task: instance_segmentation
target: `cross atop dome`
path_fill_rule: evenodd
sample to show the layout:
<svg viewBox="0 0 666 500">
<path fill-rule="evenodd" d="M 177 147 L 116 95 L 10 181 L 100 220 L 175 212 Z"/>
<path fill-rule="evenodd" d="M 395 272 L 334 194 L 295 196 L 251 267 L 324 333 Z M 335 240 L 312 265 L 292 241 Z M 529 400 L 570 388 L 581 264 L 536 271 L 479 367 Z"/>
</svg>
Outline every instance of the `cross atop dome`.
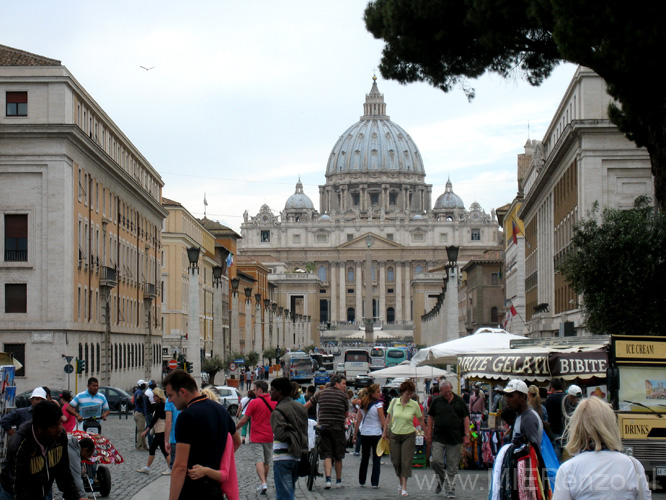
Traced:
<svg viewBox="0 0 666 500">
<path fill-rule="evenodd" d="M 383 94 L 379 92 L 377 84 L 377 77 L 373 75 L 373 82 L 370 93 L 366 94 L 366 99 L 364 105 L 364 114 L 360 120 L 383 119 L 387 120 L 390 118 L 386 114 L 386 106 Z"/>
</svg>

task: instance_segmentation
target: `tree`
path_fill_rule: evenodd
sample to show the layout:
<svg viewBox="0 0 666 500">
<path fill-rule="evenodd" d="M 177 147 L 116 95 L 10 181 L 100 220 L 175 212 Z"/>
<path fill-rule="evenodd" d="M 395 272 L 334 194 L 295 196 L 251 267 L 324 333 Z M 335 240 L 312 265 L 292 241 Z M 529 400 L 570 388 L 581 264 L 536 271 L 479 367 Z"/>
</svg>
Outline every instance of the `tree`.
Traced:
<svg viewBox="0 0 666 500">
<path fill-rule="evenodd" d="M 589 218 L 583 219 L 575 226 L 572 242 L 574 249 L 565 259 L 559 269 L 573 286 L 575 292 L 583 295 L 583 307 L 587 328 L 595 334 L 666 335 L 666 235 L 666 214 L 651 207 L 649 198 L 643 196 L 636 199 L 635 208 L 628 210 L 606 208 L 599 219 L 598 205 L 592 212 Z"/>
<path fill-rule="evenodd" d="M 247 368 L 248 367 L 255 366 L 258 364 L 259 358 L 259 354 L 254 351 L 250 351 L 245 358 Z"/>
<path fill-rule="evenodd" d="M 609 94 L 619 103 L 610 105 L 609 117 L 627 137 L 639 146 L 646 147 L 650 156 L 657 204 L 663 211 L 666 207 L 666 87 L 657 76 L 663 70 L 659 55 L 666 44 L 665 3 L 643 0 L 637 4 L 620 0 L 597 1 L 589 0 L 372 0 L 366 8 L 364 18 L 368 31 L 385 41 L 380 67 L 381 75 L 404 84 L 423 81 L 446 92 L 460 86 L 471 100 L 475 92 L 466 82 L 491 71 L 505 78 L 521 74 L 532 85 L 539 86 L 563 60 L 589 67 L 606 80 Z"/>
<path fill-rule="evenodd" d="M 202 362 L 201 370 L 209 374 L 209 384 L 214 386 L 214 382 L 216 374 L 221 371 L 224 371 L 226 367 L 224 361 L 217 355 L 210 358 L 205 358 Z"/>
<path fill-rule="evenodd" d="M 269 364 L 272 364 L 273 360 L 275 360 L 277 356 L 277 350 L 274 348 L 267 348 L 262 352 L 263 359 L 267 359 L 269 360 Z"/>
</svg>

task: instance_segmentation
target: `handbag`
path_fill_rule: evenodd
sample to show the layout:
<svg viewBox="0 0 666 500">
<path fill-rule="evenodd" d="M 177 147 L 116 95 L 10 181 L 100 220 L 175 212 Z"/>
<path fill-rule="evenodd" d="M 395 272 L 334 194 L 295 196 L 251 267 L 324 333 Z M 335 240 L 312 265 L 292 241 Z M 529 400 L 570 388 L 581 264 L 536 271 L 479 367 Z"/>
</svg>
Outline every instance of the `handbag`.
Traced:
<svg viewBox="0 0 666 500">
<path fill-rule="evenodd" d="M 638 465 L 638 461 L 633 457 L 629 457 L 632 461 L 636 475 L 638 492 L 638 500 L 644 500 L 644 495 L 642 485 L 640 479 L 642 475 L 639 470 Z"/>
<path fill-rule="evenodd" d="M 153 428 L 155 434 L 162 433 L 164 433 L 165 429 L 165 420 L 160 418 L 159 418 L 155 424 Z"/>
</svg>

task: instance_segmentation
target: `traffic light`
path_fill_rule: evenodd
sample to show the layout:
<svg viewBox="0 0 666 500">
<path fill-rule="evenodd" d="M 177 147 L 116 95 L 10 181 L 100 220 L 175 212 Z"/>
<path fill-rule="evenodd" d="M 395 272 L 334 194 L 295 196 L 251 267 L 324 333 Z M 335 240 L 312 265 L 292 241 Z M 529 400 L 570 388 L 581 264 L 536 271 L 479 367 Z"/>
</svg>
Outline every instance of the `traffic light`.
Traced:
<svg viewBox="0 0 666 500">
<path fill-rule="evenodd" d="M 77 357 L 75 360 L 75 370 L 77 374 L 79 374 L 83 373 L 82 364 L 81 366 L 82 360 L 78 359 Z"/>
<path fill-rule="evenodd" d="M 86 360 L 82 359 L 80 360 L 79 361 L 79 367 L 80 371 L 77 373 L 82 373 L 86 371 Z"/>
<path fill-rule="evenodd" d="M 191 362 L 185 362 L 185 368 L 188 374 L 193 372 L 193 367 Z"/>
<path fill-rule="evenodd" d="M 184 362 L 183 360 L 179 360 L 177 365 L 177 369 L 183 370 L 184 368 Z"/>
</svg>

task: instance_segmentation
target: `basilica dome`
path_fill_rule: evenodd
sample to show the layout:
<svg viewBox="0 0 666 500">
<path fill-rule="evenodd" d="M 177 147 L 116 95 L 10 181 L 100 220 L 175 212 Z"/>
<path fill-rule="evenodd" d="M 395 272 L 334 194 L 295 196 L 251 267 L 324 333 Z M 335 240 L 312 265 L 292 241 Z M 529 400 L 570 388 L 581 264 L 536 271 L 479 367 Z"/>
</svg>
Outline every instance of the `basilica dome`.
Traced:
<svg viewBox="0 0 666 500">
<path fill-rule="evenodd" d="M 437 198 L 434 208 L 436 210 L 459 209 L 465 209 L 464 204 L 462 199 L 452 191 L 452 184 L 449 178 L 446 184 L 445 188 L 445 192 Z"/>
<path fill-rule="evenodd" d="M 294 194 L 290 196 L 286 202 L 285 207 L 286 210 L 296 210 L 307 209 L 314 210 L 314 206 L 311 200 L 303 191 L 303 186 L 299 177 L 299 179 L 296 185 L 296 189 Z"/>
<path fill-rule="evenodd" d="M 347 129 L 340 137 L 333 148 L 327 164 L 326 175 L 345 174 L 357 172 L 382 171 L 425 175 L 421 155 L 416 145 L 407 132 L 398 125 L 391 121 L 390 117 L 386 115 L 386 106 L 383 95 L 378 90 L 376 77 L 373 77 L 373 84 L 364 104 L 364 114 L 359 121 Z"/>
</svg>

